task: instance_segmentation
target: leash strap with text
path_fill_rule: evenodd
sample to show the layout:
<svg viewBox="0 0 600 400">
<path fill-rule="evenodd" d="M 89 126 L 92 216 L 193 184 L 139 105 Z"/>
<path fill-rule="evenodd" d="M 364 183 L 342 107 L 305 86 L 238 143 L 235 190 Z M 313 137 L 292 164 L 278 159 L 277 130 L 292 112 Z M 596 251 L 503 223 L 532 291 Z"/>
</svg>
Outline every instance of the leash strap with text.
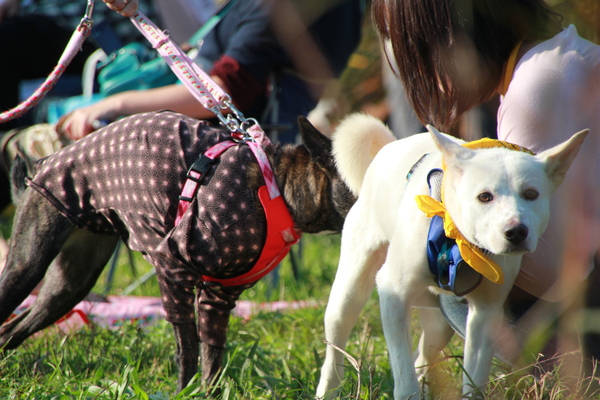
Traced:
<svg viewBox="0 0 600 400">
<path fill-rule="evenodd" d="M 191 60 L 185 52 L 170 39 L 169 35 L 161 30 L 141 12 L 137 12 L 130 18 L 132 22 L 164 59 L 173 72 L 203 106 L 214 113 L 224 126 L 230 129 L 235 138 L 236 134 L 239 140 L 253 140 L 265 145 L 271 144 L 255 119 L 245 117 L 233 104 L 229 95 L 212 80 L 210 76 Z M 231 111 L 227 116 L 222 115 L 224 110 Z"/>
</svg>

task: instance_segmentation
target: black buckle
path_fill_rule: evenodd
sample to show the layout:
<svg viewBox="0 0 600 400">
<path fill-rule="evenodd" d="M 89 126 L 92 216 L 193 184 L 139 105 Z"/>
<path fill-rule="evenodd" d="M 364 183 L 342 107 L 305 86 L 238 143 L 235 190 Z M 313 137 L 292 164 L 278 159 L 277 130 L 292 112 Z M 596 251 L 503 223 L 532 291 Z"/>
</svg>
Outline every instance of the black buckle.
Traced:
<svg viewBox="0 0 600 400">
<path fill-rule="evenodd" d="M 187 178 L 199 183 L 203 178 L 206 174 L 211 166 L 215 161 L 215 160 L 208 157 L 204 154 L 203 154 L 196 159 L 196 160 L 191 166 L 187 174 Z M 193 177 L 190 174 L 191 171 L 197 172 L 201 175 L 199 179 Z"/>
<path fill-rule="evenodd" d="M 220 290 L 223 286 L 220 282 L 210 281 L 203 281 L 204 286 L 207 288 L 211 288 L 216 290 Z"/>
</svg>

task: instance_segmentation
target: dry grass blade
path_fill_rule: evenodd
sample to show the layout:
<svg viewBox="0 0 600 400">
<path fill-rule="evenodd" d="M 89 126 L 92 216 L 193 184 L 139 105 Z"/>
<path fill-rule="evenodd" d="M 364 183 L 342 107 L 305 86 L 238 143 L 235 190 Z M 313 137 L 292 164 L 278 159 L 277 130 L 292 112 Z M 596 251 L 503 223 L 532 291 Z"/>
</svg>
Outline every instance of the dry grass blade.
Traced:
<svg viewBox="0 0 600 400">
<path fill-rule="evenodd" d="M 361 367 L 359 362 L 352 356 L 344 350 L 337 346 L 325 340 L 322 341 L 327 345 L 334 348 L 338 351 L 342 353 L 354 368 L 357 373 L 357 382 L 356 395 L 356 399 L 359 399 L 361 388 L 361 370 L 360 372 Z"/>
</svg>

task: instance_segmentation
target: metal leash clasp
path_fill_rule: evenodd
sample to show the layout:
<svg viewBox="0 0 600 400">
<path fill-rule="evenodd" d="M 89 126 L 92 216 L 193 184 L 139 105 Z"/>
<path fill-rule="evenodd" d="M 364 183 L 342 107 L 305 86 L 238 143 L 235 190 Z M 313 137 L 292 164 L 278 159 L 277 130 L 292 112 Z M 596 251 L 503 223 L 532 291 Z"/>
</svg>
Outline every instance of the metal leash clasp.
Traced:
<svg viewBox="0 0 600 400">
<path fill-rule="evenodd" d="M 94 0 L 88 0 L 85 13 L 79 25 L 78 30 L 82 30 L 83 29 L 87 30 L 91 30 L 93 22 L 93 18 L 92 18 L 94 7 Z"/>
<path fill-rule="evenodd" d="M 233 140 L 238 143 L 249 142 L 256 142 L 255 138 L 249 134 L 248 129 L 259 122 L 253 118 L 246 118 L 241 111 L 238 110 L 233 104 L 230 97 L 228 96 L 223 100 L 221 105 L 216 106 L 210 109 L 217 117 L 220 121 L 222 125 L 226 127 L 231 132 Z M 222 110 L 227 110 L 231 112 L 226 115 L 223 115 Z"/>
</svg>

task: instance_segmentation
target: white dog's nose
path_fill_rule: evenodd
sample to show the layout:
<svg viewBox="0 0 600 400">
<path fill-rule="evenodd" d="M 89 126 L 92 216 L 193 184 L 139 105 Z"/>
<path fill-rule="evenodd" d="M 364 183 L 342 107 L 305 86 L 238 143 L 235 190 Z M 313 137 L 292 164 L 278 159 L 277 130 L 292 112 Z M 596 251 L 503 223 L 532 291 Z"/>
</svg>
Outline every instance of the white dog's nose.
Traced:
<svg viewBox="0 0 600 400">
<path fill-rule="evenodd" d="M 507 240 L 513 244 L 517 244 L 520 243 L 526 239 L 528 235 L 528 227 L 521 223 L 509 228 L 504 231 L 504 235 Z"/>
</svg>

